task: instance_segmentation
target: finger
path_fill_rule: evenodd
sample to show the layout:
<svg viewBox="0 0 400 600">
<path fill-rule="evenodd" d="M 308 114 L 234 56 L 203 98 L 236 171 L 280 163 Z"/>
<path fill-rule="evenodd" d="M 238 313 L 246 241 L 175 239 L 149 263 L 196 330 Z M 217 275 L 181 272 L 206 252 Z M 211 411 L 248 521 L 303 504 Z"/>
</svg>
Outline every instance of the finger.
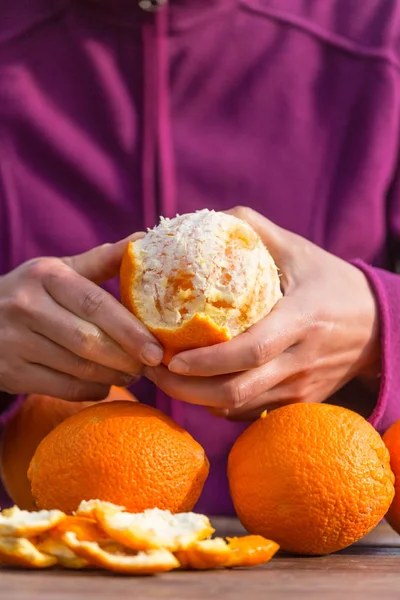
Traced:
<svg viewBox="0 0 400 600">
<path fill-rule="evenodd" d="M 101 400 L 107 397 L 109 392 L 110 386 L 98 383 L 84 381 L 40 365 L 33 365 L 26 363 L 24 371 L 24 377 L 27 395 L 33 393 L 46 395 L 72 401 L 78 401 L 84 399 L 85 401 L 96 400 Z"/>
<path fill-rule="evenodd" d="M 210 377 L 243 371 L 259 367 L 272 360 L 284 352 L 290 347 L 300 342 L 304 337 L 305 329 L 294 298 L 289 296 L 281 299 L 267 316 L 240 335 L 230 341 L 211 346 L 183 352 L 175 356 L 171 361 L 168 368 L 172 373 L 202 377 Z"/>
<path fill-rule="evenodd" d="M 86 381 L 125 387 L 130 385 L 137 377 L 112 369 L 99 365 L 99 364 L 83 358 L 58 345 L 50 340 L 40 335 L 35 333 L 25 342 L 23 358 L 29 363 L 44 366 L 60 372 L 65 373 Z"/>
<path fill-rule="evenodd" d="M 90 280 L 95 283 L 102 283 L 112 278 L 118 274 L 123 255 L 125 251 L 129 241 L 134 241 L 144 236 L 143 231 L 132 235 L 114 244 L 105 244 L 92 249 L 84 253 L 71 257 L 66 257 L 62 259 L 64 263 L 85 278 Z"/>
<path fill-rule="evenodd" d="M 88 323 L 95 326 L 107 335 L 110 340 L 117 344 L 131 357 L 143 363 L 150 365 L 157 365 L 161 363 L 163 356 L 163 351 L 156 339 L 150 334 L 146 327 L 109 293 L 83 277 L 67 266 L 61 264 L 61 268 L 45 275 L 43 279 L 43 285 L 52 298 L 61 306 Z M 117 369 L 119 365 L 107 365 Z M 90 359 L 91 355 L 85 357 Z"/>
<path fill-rule="evenodd" d="M 174 374 L 162 365 L 154 368 L 144 367 L 143 374 L 152 381 L 164 392 L 175 399 L 195 404 L 220 408 L 237 409 L 247 406 L 251 402 L 256 402 L 259 395 L 276 386 L 292 372 L 293 364 L 288 355 L 283 355 L 260 368 L 240 373 L 207 378 L 199 377 L 187 377 Z"/>
<path fill-rule="evenodd" d="M 141 369 L 142 364 L 131 356 L 98 327 L 76 316 L 56 303 L 50 296 L 46 296 L 40 304 L 32 308 L 32 322 L 28 324 L 32 331 L 50 340 L 80 357 L 97 363 L 105 367 L 118 370 L 127 374 L 135 374 Z"/>
</svg>

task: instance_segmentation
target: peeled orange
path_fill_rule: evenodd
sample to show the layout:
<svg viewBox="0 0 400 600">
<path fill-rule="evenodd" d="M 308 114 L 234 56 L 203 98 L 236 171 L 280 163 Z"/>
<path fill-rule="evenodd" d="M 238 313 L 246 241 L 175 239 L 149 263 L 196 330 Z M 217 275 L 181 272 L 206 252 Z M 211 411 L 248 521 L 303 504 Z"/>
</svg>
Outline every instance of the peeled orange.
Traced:
<svg viewBox="0 0 400 600">
<path fill-rule="evenodd" d="M 121 271 L 121 298 L 124 305 L 140 319 L 162 344 L 165 350 L 164 361 L 167 365 L 173 355 L 181 351 L 226 341 L 244 331 L 261 318 L 267 315 L 281 296 L 278 272 L 273 259 L 257 234 L 246 222 L 231 215 L 207 210 L 203 210 L 169 219 L 161 219 L 161 223 L 146 234 L 144 238 L 129 243 L 122 262 Z"/>
</svg>

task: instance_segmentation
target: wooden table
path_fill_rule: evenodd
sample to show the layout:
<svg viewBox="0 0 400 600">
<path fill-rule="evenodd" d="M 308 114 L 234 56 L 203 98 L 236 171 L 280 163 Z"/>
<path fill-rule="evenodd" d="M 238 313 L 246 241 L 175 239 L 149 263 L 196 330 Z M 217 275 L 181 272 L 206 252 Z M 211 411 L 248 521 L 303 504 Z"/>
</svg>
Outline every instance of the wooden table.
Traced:
<svg viewBox="0 0 400 600">
<path fill-rule="evenodd" d="M 172 599 L 177 600 L 213 600 L 221 598 L 232 600 L 284 600 L 295 599 L 342 600 L 349 598 L 356 600 L 381 600 L 400 598 L 400 538 L 386 524 L 382 524 L 360 543 L 340 553 L 326 557 L 306 558 L 278 555 L 268 565 L 258 568 L 228 571 L 198 572 L 174 572 L 154 577 L 135 578 L 96 572 L 69 572 L 56 570 L 36 572 L 0 569 L 0 598 L 6 600 L 121 600 L 129 599 L 140 600 Z M 234 535 L 241 532 L 240 527 L 235 520 L 214 521 L 220 535 Z"/>
</svg>

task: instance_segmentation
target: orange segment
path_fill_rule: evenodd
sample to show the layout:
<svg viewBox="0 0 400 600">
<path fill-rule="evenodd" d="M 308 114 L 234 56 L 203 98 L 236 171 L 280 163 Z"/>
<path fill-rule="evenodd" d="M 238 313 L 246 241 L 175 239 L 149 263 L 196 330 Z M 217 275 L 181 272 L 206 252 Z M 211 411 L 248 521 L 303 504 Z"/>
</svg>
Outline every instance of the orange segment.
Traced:
<svg viewBox="0 0 400 600">
<path fill-rule="evenodd" d="M 97 542 L 79 541 L 75 533 L 69 532 L 64 534 L 63 540 L 68 546 L 72 550 L 78 555 L 97 567 L 123 574 L 138 575 L 147 575 L 165 572 L 180 567 L 179 562 L 172 553 L 165 549 L 155 550 L 144 553 L 145 552 L 134 553 L 123 546 L 115 542 Z"/>
<path fill-rule="evenodd" d="M 47 568 L 57 564 L 57 558 L 46 554 L 37 549 L 32 540 L 19 537 L 0 537 L 0 562 L 6 565 L 27 568 Z"/>
</svg>

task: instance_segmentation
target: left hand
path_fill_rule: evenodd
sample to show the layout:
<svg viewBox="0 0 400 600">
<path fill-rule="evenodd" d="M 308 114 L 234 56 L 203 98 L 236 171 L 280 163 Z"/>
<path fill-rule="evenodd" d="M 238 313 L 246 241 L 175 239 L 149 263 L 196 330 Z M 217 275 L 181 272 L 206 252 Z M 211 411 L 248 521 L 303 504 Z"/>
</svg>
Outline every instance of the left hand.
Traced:
<svg viewBox="0 0 400 600">
<path fill-rule="evenodd" d="M 279 227 L 251 209 L 239 207 L 228 212 L 246 221 L 256 230 L 274 258 L 281 272 L 281 283 L 284 296 L 267 316 L 233 340 L 213 346 L 183 352 L 173 358 L 169 366 L 145 367 L 144 374 L 166 393 L 179 400 L 208 406 L 213 414 L 236 420 L 251 420 L 257 418 L 263 410 L 294 402 L 322 402 L 354 378 L 359 377 L 367 381 L 376 379 L 380 370 L 379 320 L 375 297 L 364 274 L 354 266 L 321 249 L 305 239 Z"/>
</svg>

